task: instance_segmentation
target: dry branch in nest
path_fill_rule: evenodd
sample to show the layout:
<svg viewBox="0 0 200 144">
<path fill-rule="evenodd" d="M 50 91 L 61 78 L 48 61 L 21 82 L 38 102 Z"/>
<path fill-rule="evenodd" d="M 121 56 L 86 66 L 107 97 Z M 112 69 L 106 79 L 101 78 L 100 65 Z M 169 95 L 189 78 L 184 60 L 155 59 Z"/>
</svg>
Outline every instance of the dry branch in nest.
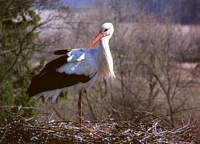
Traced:
<svg viewBox="0 0 200 144">
<path fill-rule="evenodd" d="M 116 121 L 112 119 L 101 121 L 95 123 L 91 122 L 85 122 L 83 127 L 80 131 L 79 124 L 72 122 L 68 122 L 64 121 L 60 122 L 40 122 L 33 118 L 28 119 L 23 117 L 19 115 L 13 115 L 10 121 L 0 125 L 0 143 L 121 143 L 132 143 L 136 144 L 147 143 L 174 143 L 181 142 L 196 143 L 194 137 L 196 129 L 196 122 L 186 121 L 188 122 L 176 127 L 172 127 L 170 123 L 163 118 L 156 116 L 151 113 L 145 112 L 141 112 L 133 119 Z"/>
</svg>

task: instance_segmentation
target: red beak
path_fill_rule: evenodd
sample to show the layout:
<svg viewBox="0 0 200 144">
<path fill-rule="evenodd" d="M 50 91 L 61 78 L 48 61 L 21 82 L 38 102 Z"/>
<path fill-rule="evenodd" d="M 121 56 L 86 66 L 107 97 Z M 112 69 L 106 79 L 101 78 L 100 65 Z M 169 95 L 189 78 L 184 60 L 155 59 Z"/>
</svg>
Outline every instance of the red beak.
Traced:
<svg viewBox="0 0 200 144">
<path fill-rule="evenodd" d="M 99 33 L 92 42 L 88 48 L 88 50 L 92 48 L 103 36 L 103 35 L 100 31 Z"/>
</svg>

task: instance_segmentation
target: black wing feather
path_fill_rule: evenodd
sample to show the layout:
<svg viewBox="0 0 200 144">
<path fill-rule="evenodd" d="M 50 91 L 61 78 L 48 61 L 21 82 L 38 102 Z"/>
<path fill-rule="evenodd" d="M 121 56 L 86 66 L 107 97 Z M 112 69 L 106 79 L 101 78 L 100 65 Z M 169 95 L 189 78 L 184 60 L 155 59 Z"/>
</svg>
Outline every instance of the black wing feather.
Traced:
<svg viewBox="0 0 200 144">
<path fill-rule="evenodd" d="M 39 75 L 34 76 L 29 87 L 27 91 L 27 94 L 29 94 L 29 96 L 33 96 L 42 92 L 58 89 L 72 86 L 81 82 L 81 83 L 85 83 L 89 81 L 93 76 L 90 78 L 89 76 L 83 75 L 72 74 L 60 73 L 56 71 L 56 69 L 63 65 L 67 63 L 67 58 L 69 57 L 65 54 L 65 55 L 58 58 L 54 60 L 47 63 L 40 73 Z M 60 52 L 64 52 L 64 51 L 61 50 Z"/>
<path fill-rule="evenodd" d="M 91 78 L 88 76 L 83 75 L 69 74 L 63 73 L 59 73 L 54 70 L 44 73 L 40 73 L 42 74 L 37 75 L 32 79 L 31 84 L 27 92 L 28 93 L 30 97 L 42 92 L 58 89 L 66 87 L 68 87 L 72 86 L 81 82 L 84 83 L 88 82 L 92 77 Z"/>
<path fill-rule="evenodd" d="M 68 50 L 57 50 L 53 52 L 55 53 L 53 54 L 58 55 L 63 55 L 69 53 L 67 52 L 71 52 Z"/>
<path fill-rule="evenodd" d="M 53 60 L 46 64 L 44 68 L 41 72 L 41 73 L 47 71 L 59 68 L 61 66 L 67 63 L 67 59 L 68 57 L 69 56 L 65 55 L 63 56 L 62 56 L 54 60 Z"/>
</svg>

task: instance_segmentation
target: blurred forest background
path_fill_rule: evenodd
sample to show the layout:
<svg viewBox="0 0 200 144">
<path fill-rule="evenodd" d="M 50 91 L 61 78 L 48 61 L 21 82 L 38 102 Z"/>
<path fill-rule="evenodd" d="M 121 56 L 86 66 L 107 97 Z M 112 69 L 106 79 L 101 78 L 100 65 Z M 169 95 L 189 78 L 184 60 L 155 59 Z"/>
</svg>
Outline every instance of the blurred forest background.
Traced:
<svg viewBox="0 0 200 144">
<path fill-rule="evenodd" d="M 15 113 L 30 117 L 36 117 L 40 120 L 57 121 L 64 120 L 77 121 L 77 96 L 64 94 L 60 96 L 56 103 L 51 103 L 51 101 L 44 103 L 42 99 L 36 100 L 27 96 L 26 91 L 30 83 L 31 78 L 35 75 L 44 67 L 45 63 L 55 58 L 52 51 L 60 49 L 70 49 L 82 47 L 87 47 L 99 30 L 99 26 L 105 22 L 112 22 L 115 28 L 115 32 L 110 42 L 110 46 L 114 61 L 114 68 L 116 75 L 116 79 L 112 80 L 101 79 L 97 80 L 93 86 L 85 92 L 83 99 L 83 106 L 84 120 L 97 121 L 108 118 L 113 118 L 118 120 L 131 118 L 139 111 L 145 111 L 154 113 L 156 115 L 164 115 L 170 122 L 172 127 L 189 120 L 196 120 L 199 124 L 200 120 L 199 106 L 200 104 L 200 39 L 200 0 L 110 0 L 102 1 L 98 0 L 86 1 L 76 6 L 76 1 L 71 6 L 69 1 L 53 0 L 0 0 L 0 122 L 8 121 L 11 113 Z"/>
</svg>

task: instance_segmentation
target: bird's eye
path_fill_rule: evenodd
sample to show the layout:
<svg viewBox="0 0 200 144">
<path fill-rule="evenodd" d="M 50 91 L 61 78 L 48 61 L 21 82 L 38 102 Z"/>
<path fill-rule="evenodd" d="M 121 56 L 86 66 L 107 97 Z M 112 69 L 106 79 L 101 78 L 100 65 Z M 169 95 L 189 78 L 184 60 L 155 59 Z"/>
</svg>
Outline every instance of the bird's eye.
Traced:
<svg viewBox="0 0 200 144">
<path fill-rule="evenodd" d="M 109 29 L 105 29 L 104 32 L 105 32 Z"/>
</svg>

